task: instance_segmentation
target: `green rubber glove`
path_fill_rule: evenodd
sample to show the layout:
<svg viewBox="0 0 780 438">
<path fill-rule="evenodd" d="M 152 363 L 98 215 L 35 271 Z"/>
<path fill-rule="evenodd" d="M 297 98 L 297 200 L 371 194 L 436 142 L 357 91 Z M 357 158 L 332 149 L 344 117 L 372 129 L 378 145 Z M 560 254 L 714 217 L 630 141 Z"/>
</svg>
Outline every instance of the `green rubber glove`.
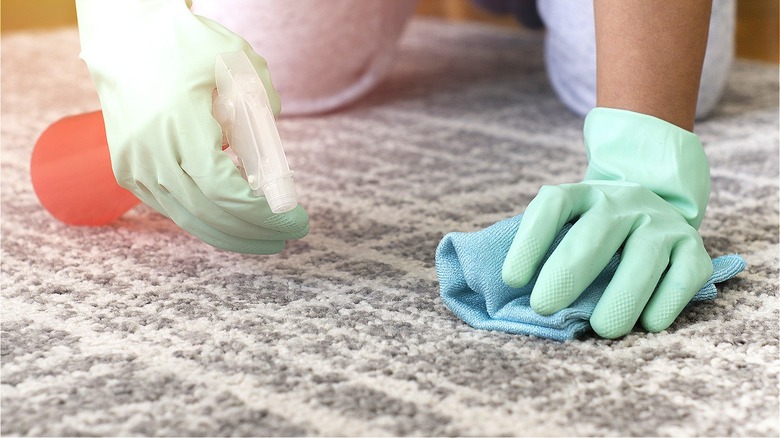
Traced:
<svg viewBox="0 0 780 438">
<path fill-rule="evenodd" d="M 582 183 L 543 187 L 529 205 L 504 262 L 502 272 L 503 282 L 512 287 L 522 287 L 532 279 L 557 234 L 566 223 L 576 220 L 569 232 L 541 268 L 530 298 L 531 307 L 539 314 L 549 315 L 569 306 L 597 276 L 616 252 L 622 248 L 619 267 L 593 312 L 590 322 L 596 334 L 606 338 L 615 338 L 627 334 L 639 319 L 647 330 L 655 332 L 667 329 L 713 272 L 712 264 L 697 230 L 703 218 L 710 191 L 709 166 L 699 139 L 692 133 L 655 117 L 623 110 L 597 108 L 588 113 L 583 132 L 590 163 Z"/>
<path fill-rule="evenodd" d="M 301 206 L 284 214 L 273 214 L 264 197 L 256 197 L 227 154 L 222 152 L 222 134 L 220 126 L 212 116 L 212 93 L 215 87 L 216 54 L 242 50 L 247 54 L 263 81 L 276 114 L 280 108 L 278 95 L 272 85 L 265 60 L 253 52 L 247 42 L 215 22 L 192 14 L 184 0 L 76 0 L 81 44 L 81 58 L 85 61 L 94 81 L 102 107 L 113 170 L 120 185 L 130 190 L 145 203 L 170 218 L 183 229 L 209 244 L 222 249 L 244 253 L 269 254 L 282 251 L 286 240 L 302 238 L 308 231 L 308 216 Z"/>
</svg>

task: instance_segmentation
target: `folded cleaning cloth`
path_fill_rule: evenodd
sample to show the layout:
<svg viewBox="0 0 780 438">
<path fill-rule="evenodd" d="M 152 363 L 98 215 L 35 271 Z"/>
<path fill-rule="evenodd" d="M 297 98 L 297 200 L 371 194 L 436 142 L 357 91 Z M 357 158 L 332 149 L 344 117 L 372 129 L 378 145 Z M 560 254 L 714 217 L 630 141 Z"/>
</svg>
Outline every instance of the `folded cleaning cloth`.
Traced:
<svg viewBox="0 0 780 438">
<path fill-rule="evenodd" d="M 571 306 L 549 316 L 538 315 L 530 308 L 530 295 L 536 280 L 536 276 L 523 288 L 512 288 L 504 284 L 501 277 L 502 264 L 518 228 L 522 214 L 499 222 L 481 231 L 468 233 L 455 232 L 445 235 L 436 250 L 436 266 L 442 300 L 456 315 L 474 328 L 529 335 L 561 341 L 577 338 L 590 328 L 589 319 L 597 303 L 619 264 L 619 254 L 615 255 L 596 279 Z M 733 278 L 746 267 L 746 263 L 739 255 L 731 254 L 713 259 L 714 274 L 697 293 L 690 302 L 713 300 L 717 292 L 714 284 Z M 570 227 L 568 224 L 556 239 L 548 254 L 557 246 Z"/>
</svg>

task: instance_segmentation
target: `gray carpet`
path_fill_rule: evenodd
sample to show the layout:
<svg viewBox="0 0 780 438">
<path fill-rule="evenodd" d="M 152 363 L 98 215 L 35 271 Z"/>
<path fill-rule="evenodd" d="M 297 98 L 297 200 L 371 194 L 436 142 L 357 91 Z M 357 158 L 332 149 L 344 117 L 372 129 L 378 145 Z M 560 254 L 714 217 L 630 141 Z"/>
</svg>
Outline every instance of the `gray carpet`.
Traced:
<svg viewBox="0 0 780 438">
<path fill-rule="evenodd" d="M 552 93 L 543 70 L 541 38 L 478 26 L 416 21 L 406 33 L 397 65 L 388 80 L 366 99 L 344 111 L 318 117 L 282 120 L 280 127 L 297 180 L 301 200 L 311 215 L 311 234 L 272 258 L 219 252 L 189 236 L 154 211 L 140 206 L 112 226 L 97 228 L 66 227 L 53 219 L 38 205 L 28 178 L 30 150 L 39 132 L 61 116 L 97 109 L 98 103 L 84 65 L 77 59 L 78 43 L 75 29 L 2 35 L 2 434 L 12 435 L 778 435 L 778 66 L 741 61 L 734 67 L 723 102 L 713 117 L 697 126 L 713 165 L 713 195 L 701 233 L 712 256 L 737 251 L 750 263 L 747 270 L 721 287 L 719 299 L 687 311 L 666 333 L 650 334 L 638 331 L 614 342 L 590 336 L 570 344 L 475 330 L 455 318 L 439 300 L 433 253 L 444 232 L 476 230 L 522 211 L 541 184 L 577 181 L 585 167 L 580 119 L 565 110 Z"/>
</svg>

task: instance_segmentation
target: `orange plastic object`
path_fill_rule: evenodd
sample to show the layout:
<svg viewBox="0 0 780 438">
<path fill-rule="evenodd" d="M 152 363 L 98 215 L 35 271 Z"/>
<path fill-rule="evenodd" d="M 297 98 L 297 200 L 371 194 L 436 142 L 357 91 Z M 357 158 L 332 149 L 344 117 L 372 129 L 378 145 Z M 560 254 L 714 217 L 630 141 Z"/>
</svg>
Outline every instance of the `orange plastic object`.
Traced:
<svg viewBox="0 0 780 438">
<path fill-rule="evenodd" d="M 97 111 L 64 118 L 54 123 L 43 132 L 36 143 L 32 154 L 31 167 L 32 183 L 36 194 L 42 205 L 56 218 L 69 225 L 99 226 L 111 223 L 140 202 L 131 192 L 119 186 L 112 171 L 102 112 Z"/>
</svg>

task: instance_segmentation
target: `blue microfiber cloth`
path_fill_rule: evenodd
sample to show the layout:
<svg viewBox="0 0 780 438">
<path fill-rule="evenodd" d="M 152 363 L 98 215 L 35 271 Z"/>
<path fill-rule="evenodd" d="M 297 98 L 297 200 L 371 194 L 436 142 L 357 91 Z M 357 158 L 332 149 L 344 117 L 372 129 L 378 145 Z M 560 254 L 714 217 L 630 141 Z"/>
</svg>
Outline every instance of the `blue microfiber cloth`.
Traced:
<svg viewBox="0 0 780 438">
<path fill-rule="evenodd" d="M 615 255 L 597 278 L 571 306 L 549 316 L 538 315 L 530 308 L 530 295 L 537 277 L 522 288 L 512 288 L 505 285 L 501 278 L 502 265 L 523 215 L 519 215 L 499 222 L 481 231 L 468 233 L 455 232 L 445 235 L 436 250 L 436 268 L 439 280 L 442 300 L 456 315 L 474 328 L 529 335 L 563 341 L 577 338 L 590 328 L 589 319 L 598 301 L 618 266 L 619 254 Z M 694 297 L 691 302 L 715 299 L 717 291 L 714 284 L 733 278 L 746 267 L 746 262 L 739 255 L 731 254 L 713 259 L 714 272 L 710 279 Z M 567 225 L 554 242 L 548 254 L 556 247 L 571 226 Z"/>
</svg>

